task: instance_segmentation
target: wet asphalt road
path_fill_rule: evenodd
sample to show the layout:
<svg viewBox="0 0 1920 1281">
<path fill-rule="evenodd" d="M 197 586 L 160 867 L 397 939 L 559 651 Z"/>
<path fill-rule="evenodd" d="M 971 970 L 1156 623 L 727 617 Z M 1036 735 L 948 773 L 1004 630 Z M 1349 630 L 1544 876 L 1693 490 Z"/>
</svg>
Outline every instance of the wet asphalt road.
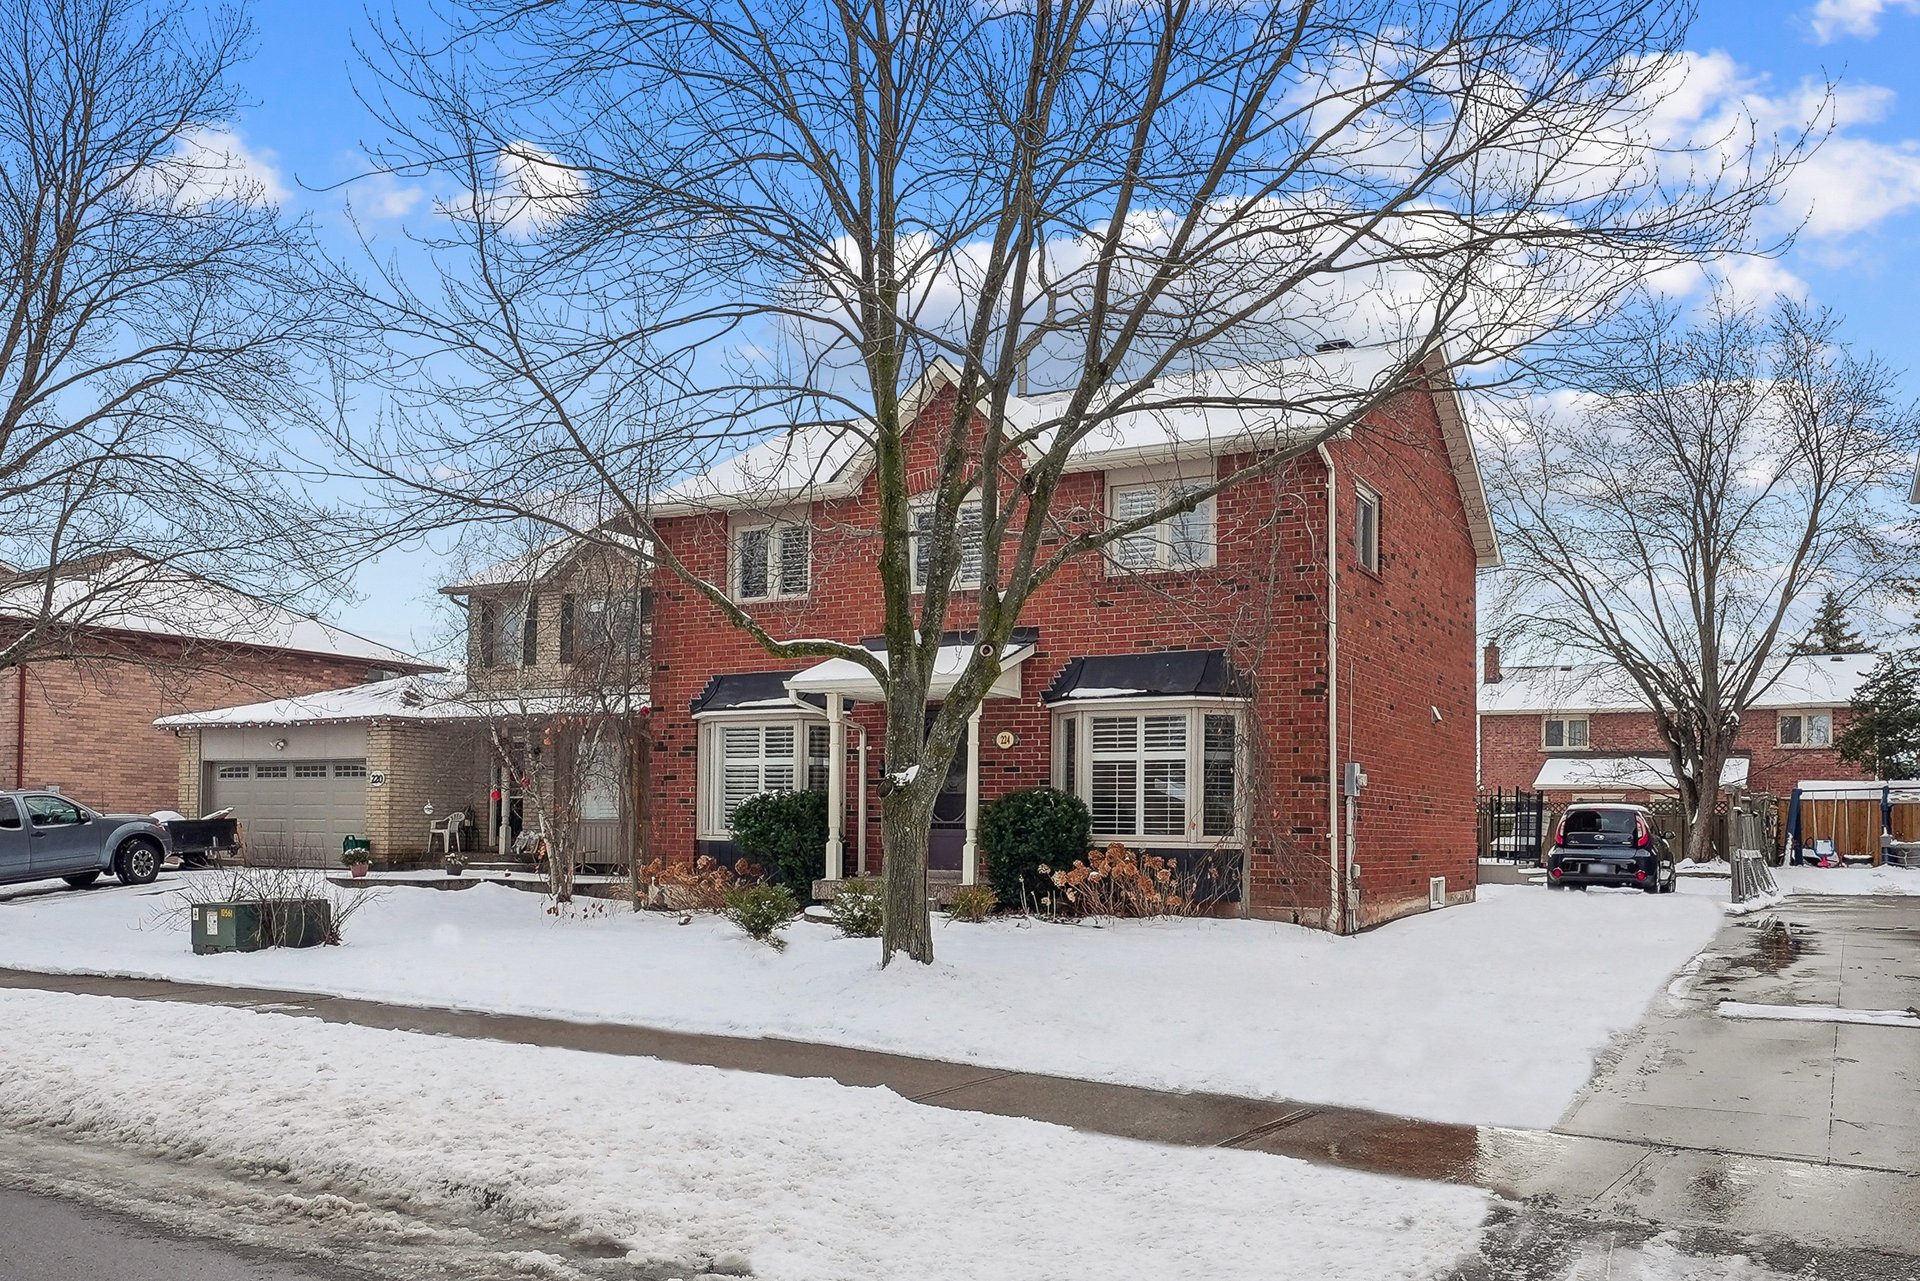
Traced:
<svg viewBox="0 0 1920 1281">
<path fill-rule="evenodd" d="M 362 1274 L 319 1268 L 259 1250 L 172 1236 L 140 1221 L 55 1198 L 0 1188 L 0 1281 L 60 1281 L 83 1278 L 100 1281 L 302 1281 L 360 1281 Z"/>
</svg>

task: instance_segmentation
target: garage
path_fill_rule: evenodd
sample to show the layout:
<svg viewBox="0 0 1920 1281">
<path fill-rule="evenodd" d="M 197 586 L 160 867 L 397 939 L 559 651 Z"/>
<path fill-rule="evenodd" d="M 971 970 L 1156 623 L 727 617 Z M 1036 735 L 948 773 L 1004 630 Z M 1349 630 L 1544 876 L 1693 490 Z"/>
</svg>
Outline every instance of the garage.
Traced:
<svg viewBox="0 0 1920 1281">
<path fill-rule="evenodd" d="M 344 838 L 366 834 L 367 765 L 362 759 L 214 761 L 208 763 L 209 810 L 231 808 L 242 827 L 251 858 L 261 861 L 300 863 L 328 862 L 339 853 Z"/>
</svg>

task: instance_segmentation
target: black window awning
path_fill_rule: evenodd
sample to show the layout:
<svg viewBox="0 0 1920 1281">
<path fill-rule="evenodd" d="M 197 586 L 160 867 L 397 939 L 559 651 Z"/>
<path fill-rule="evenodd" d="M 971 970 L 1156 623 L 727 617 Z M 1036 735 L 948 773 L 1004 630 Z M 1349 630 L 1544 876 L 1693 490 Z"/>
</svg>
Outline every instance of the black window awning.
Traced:
<svg viewBox="0 0 1920 1281">
<path fill-rule="evenodd" d="M 773 712 L 795 709 L 795 703 L 788 694 L 784 683 L 795 675 L 795 671 L 767 671 L 717 675 L 711 679 L 702 691 L 690 704 L 690 714 L 695 715 L 725 711 L 764 709 Z M 803 696 L 801 701 L 809 705 L 824 708 L 824 700 L 816 696 Z"/>
<path fill-rule="evenodd" d="M 1072 658 L 1047 690 L 1043 699 L 1050 704 L 1066 700 L 1091 701 L 1107 698 L 1175 697 L 1245 697 L 1246 687 L 1221 650 L 1184 650 Z"/>
</svg>

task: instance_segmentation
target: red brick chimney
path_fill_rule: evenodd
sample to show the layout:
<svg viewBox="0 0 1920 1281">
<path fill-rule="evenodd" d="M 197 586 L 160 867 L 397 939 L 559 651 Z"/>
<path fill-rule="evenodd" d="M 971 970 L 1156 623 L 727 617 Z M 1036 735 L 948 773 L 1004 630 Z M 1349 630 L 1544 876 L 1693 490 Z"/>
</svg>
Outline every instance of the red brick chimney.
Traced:
<svg viewBox="0 0 1920 1281">
<path fill-rule="evenodd" d="M 1497 641 L 1488 641 L 1483 648 L 1483 682 L 1488 685 L 1500 683 L 1502 677 L 1499 645 Z"/>
</svg>

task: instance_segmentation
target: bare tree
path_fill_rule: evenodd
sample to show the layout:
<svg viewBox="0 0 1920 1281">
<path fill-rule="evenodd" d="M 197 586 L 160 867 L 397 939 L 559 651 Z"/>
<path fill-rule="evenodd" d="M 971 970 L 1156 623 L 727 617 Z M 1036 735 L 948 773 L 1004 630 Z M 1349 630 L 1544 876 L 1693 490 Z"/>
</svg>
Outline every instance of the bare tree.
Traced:
<svg viewBox="0 0 1920 1281">
<path fill-rule="evenodd" d="M 428 285 L 408 274 L 415 253 L 372 257 L 354 301 L 387 328 L 396 359 L 378 372 L 394 395 L 384 431 L 351 442 L 365 463 L 407 492 L 410 521 L 536 518 L 591 533 L 596 523 L 651 539 L 657 563 L 778 659 L 842 657 L 868 671 L 886 692 L 883 955 L 931 959 L 925 849 L 934 797 L 1026 602 L 1063 567 L 1283 467 L 1402 394 L 1601 314 L 1646 274 L 1752 246 L 1748 223 L 1801 142 L 1655 136 L 1652 106 L 1684 76 L 1685 6 L 1589 0 L 1243 5 L 1039 0 L 1038 4 L 587 1 L 539 5 L 469 0 L 450 31 L 384 30 L 365 95 L 392 133 L 377 153 L 388 168 L 440 184 L 439 216 L 416 243 L 439 271 Z M 656 536 L 656 513 L 697 509 L 708 490 L 659 486 L 769 439 L 783 441 L 769 508 L 858 459 L 874 473 L 883 654 L 774 627 Z M 1105 439 L 1167 445 L 1193 413 L 1233 416 L 1215 470 L 1123 519 L 1058 500 L 1072 459 Z M 954 624 L 980 643 L 932 719 L 925 714 L 940 638 Z M 951 409 L 927 416 L 914 393 L 935 366 L 951 371 Z M 1388 352 L 1386 360 L 1297 359 L 1332 341 Z"/>
<path fill-rule="evenodd" d="M 190 594 L 203 574 L 281 600 L 339 576 L 338 539 L 322 540 L 305 479 L 288 451 L 289 427 L 312 415 L 304 386 L 316 381 L 315 345 L 338 334 L 326 292 L 316 289 L 306 229 L 280 216 L 267 186 L 248 167 L 227 126 L 241 104 L 231 77 L 251 38 L 243 8 L 223 7 L 202 17 L 177 4 L 116 0 L 2 0 L 0 27 L 0 558 L 22 571 L 7 584 L 0 668 L 45 655 L 83 657 L 88 626 L 126 610 L 127 575 L 92 571 L 137 553 L 143 592 L 175 579 Z"/>
<path fill-rule="evenodd" d="M 1674 306 L 1655 305 L 1627 321 L 1565 376 L 1562 394 L 1515 419 L 1493 446 L 1489 479 L 1513 588 L 1507 626 L 1557 655 L 1587 655 L 1617 666 L 1630 692 L 1649 707 L 1669 753 L 1693 849 L 1705 851 L 1723 771 L 1744 713 L 1769 689 L 1823 599 L 1854 600 L 1889 586 L 1912 558 L 1903 501 L 1920 430 L 1913 408 L 1897 402 L 1895 377 L 1881 362 L 1847 348 L 1834 315 L 1781 301 L 1763 312 L 1721 296 L 1692 323 Z"/>
</svg>

